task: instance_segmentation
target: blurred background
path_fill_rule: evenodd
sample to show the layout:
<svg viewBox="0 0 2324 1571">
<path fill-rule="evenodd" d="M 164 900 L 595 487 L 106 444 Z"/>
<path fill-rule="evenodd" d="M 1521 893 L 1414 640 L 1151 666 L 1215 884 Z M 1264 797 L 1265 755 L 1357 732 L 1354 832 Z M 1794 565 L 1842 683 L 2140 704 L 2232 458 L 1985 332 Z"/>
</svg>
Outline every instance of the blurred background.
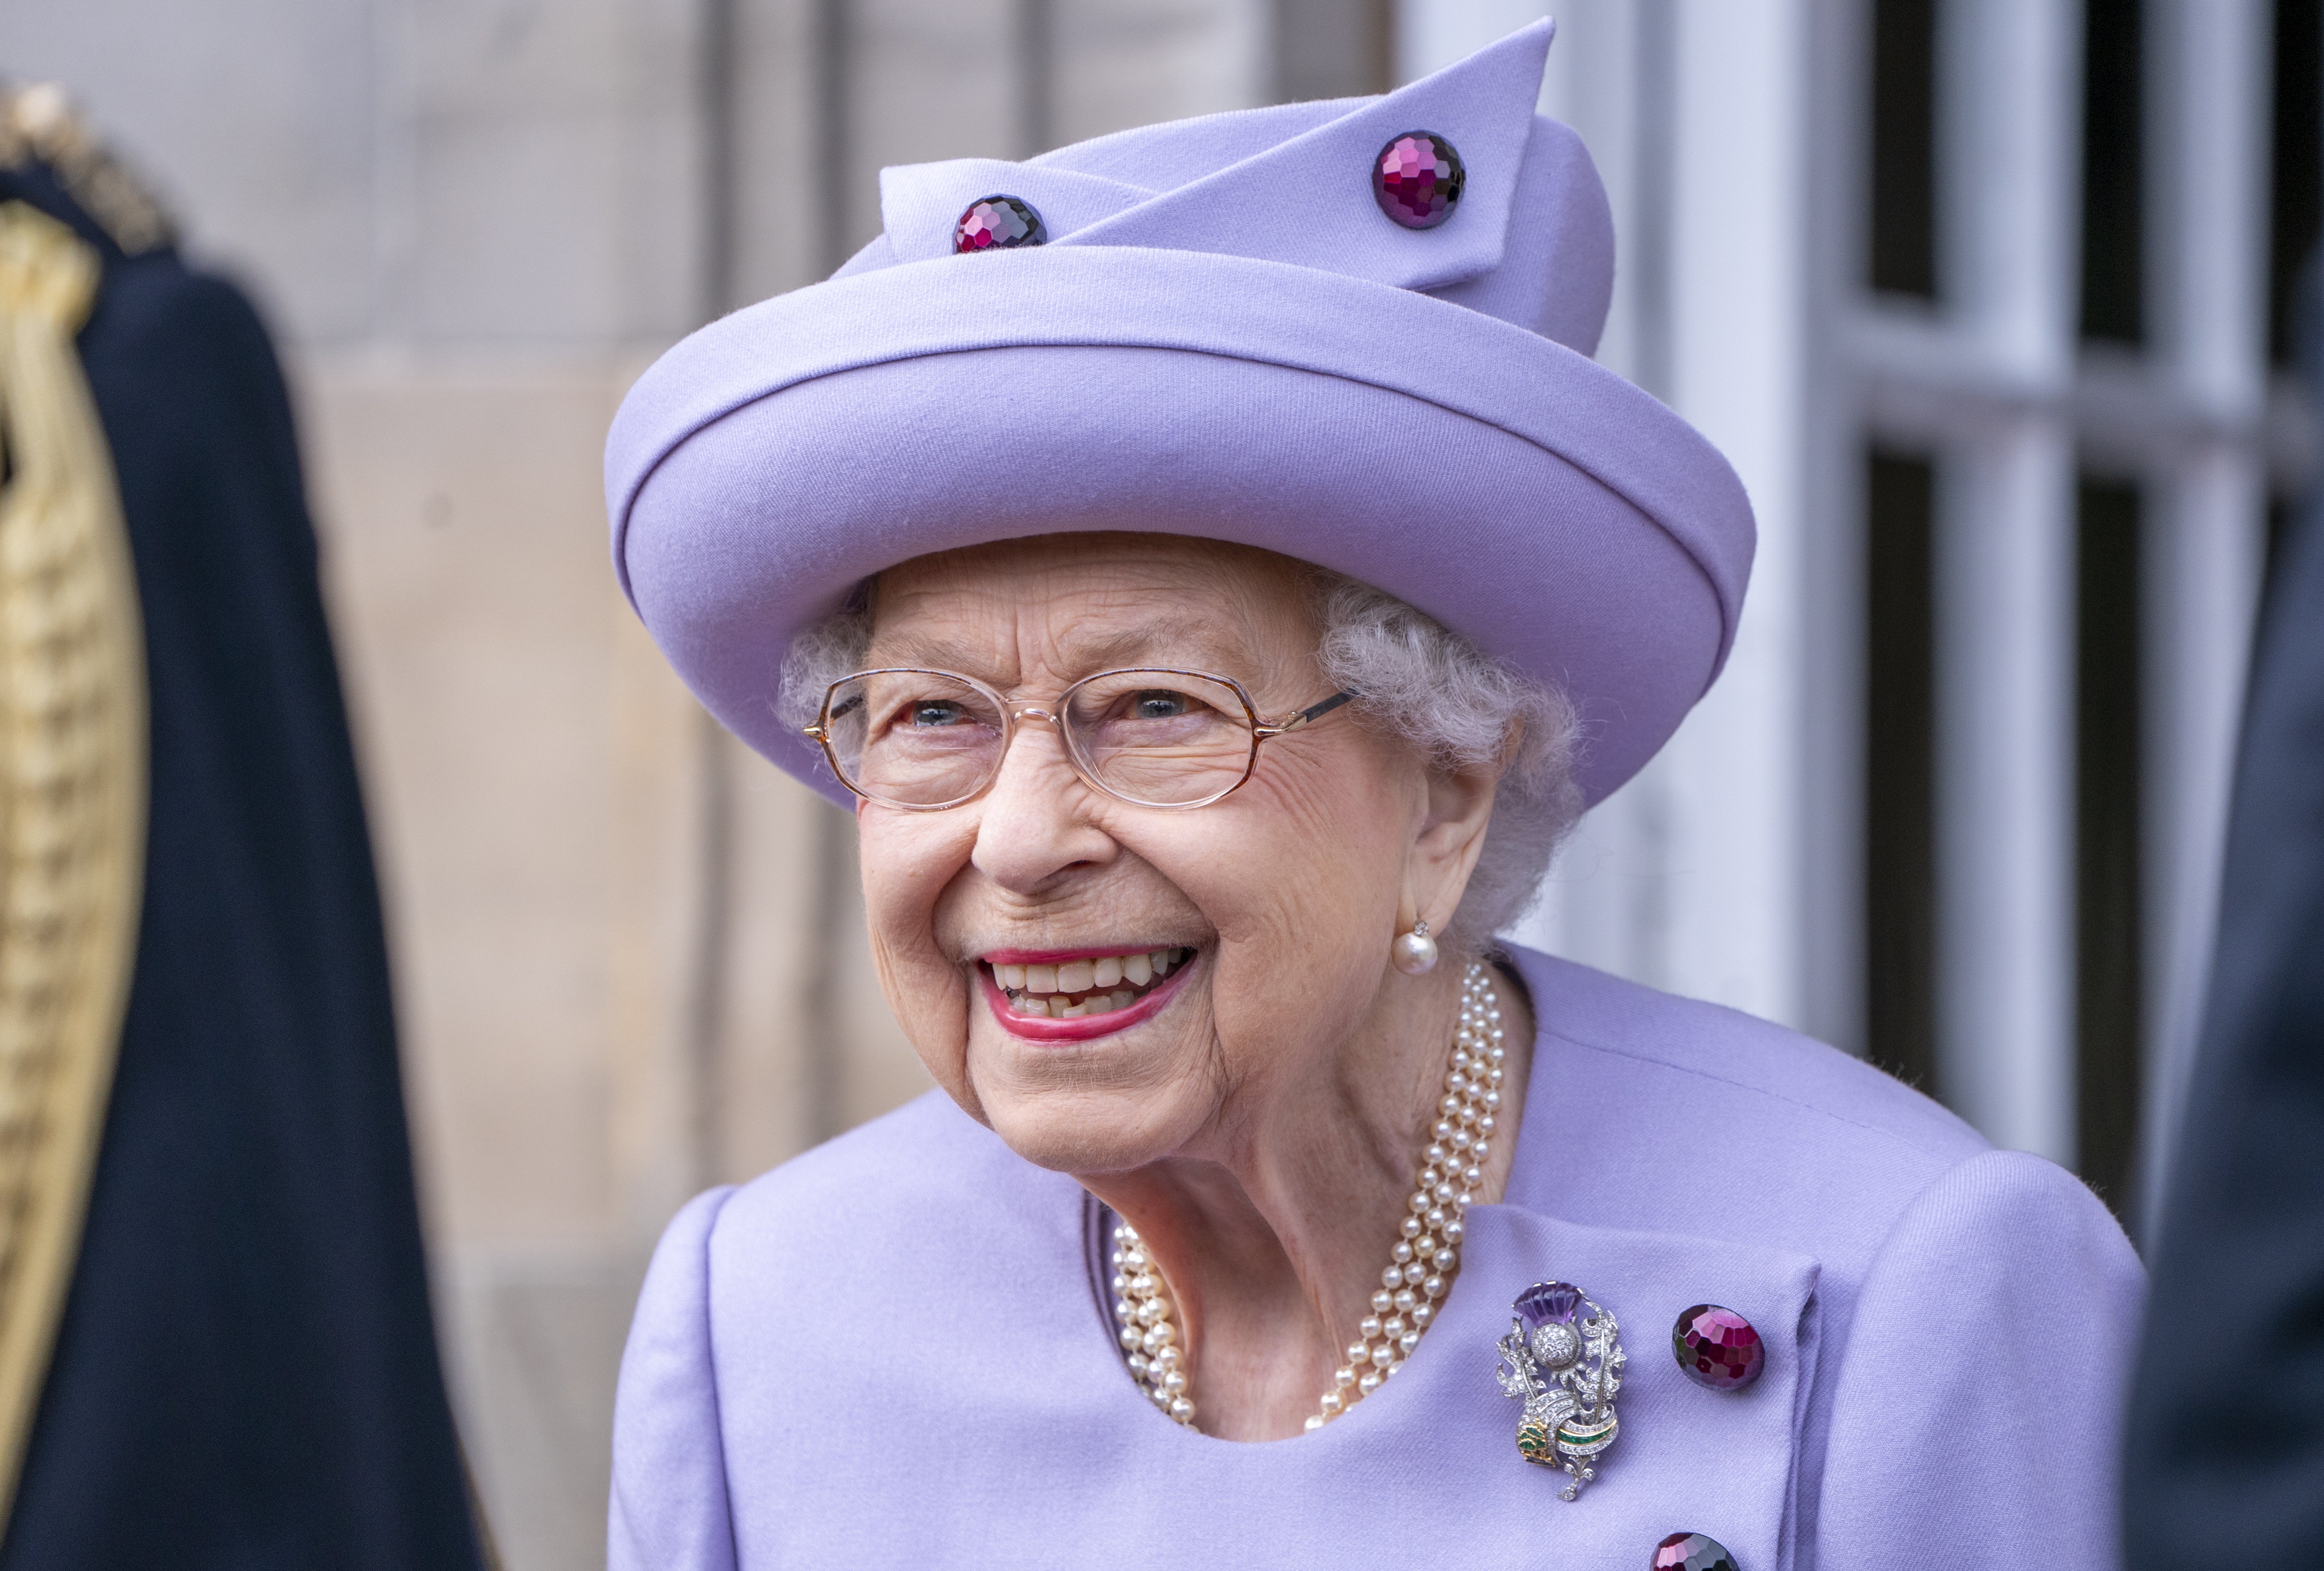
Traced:
<svg viewBox="0 0 2324 1571">
<path fill-rule="evenodd" d="M 292 376 L 389 904 L 424 1208 L 456 1401 L 486 1512 L 511 1571 L 601 1565 L 612 1390 L 632 1295 L 660 1224 L 698 1187 L 749 1176 L 925 1088 L 868 969 L 844 818 L 726 740 L 663 669 L 607 571 L 598 457 L 622 390 L 659 350 L 706 319 L 822 275 L 875 232 L 881 165 L 964 155 L 1013 157 L 1147 121 L 1393 87 L 1554 9 L 1561 24 L 1543 106 L 1582 132 L 1611 191 L 1623 251 L 1603 360 L 1676 407 L 1729 454 L 1752 492 L 1763 533 L 1749 605 L 1727 676 L 1655 766 L 1591 817 L 1517 936 L 1648 983 L 1771 1016 L 1869 1057 L 1947 1101 L 1997 1141 L 2076 1167 L 2137 1232 L 2167 1157 L 2208 952 L 2231 750 L 2274 520 L 2310 462 L 2306 420 L 2286 382 L 2287 300 L 2319 224 L 2319 7 L 2310 0 L 0 0 L 0 72 L 57 81 L 174 207 L 195 254 L 250 287 L 272 319 Z"/>
</svg>

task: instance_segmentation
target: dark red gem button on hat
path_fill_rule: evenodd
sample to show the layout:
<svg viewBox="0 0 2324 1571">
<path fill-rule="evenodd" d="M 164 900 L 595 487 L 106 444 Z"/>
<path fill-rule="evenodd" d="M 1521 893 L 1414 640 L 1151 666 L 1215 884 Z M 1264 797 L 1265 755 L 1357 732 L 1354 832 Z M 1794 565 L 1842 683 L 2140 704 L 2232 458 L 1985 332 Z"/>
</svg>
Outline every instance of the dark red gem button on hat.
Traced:
<svg viewBox="0 0 2324 1571">
<path fill-rule="evenodd" d="M 1730 1309 L 1706 1304 L 1687 1308 L 1679 1317 L 1673 1333 L 1673 1349 L 1679 1366 L 1688 1377 L 1707 1389 L 1722 1391 L 1739 1391 L 1759 1377 L 1765 1363 L 1765 1351 L 1762 1338 L 1748 1320 Z"/>
<path fill-rule="evenodd" d="M 1038 210 L 1020 199 L 1004 194 L 997 194 L 978 199 L 964 211 L 954 227 L 954 254 L 963 254 L 1043 245 L 1048 236 Z"/>
<path fill-rule="evenodd" d="M 1700 1533 L 1683 1532 L 1670 1535 L 1658 1545 L 1651 1563 L 1652 1571 L 1740 1571 L 1732 1555 L 1718 1541 Z"/>
<path fill-rule="evenodd" d="M 1383 212 L 1399 226 L 1412 229 L 1430 229 L 1448 220 L 1462 198 L 1466 171 L 1457 152 L 1448 141 L 1430 132 L 1413 130 L 1390 140 L 1375 158 L 1372 172 L 1373 191 Z"/>
</svg>

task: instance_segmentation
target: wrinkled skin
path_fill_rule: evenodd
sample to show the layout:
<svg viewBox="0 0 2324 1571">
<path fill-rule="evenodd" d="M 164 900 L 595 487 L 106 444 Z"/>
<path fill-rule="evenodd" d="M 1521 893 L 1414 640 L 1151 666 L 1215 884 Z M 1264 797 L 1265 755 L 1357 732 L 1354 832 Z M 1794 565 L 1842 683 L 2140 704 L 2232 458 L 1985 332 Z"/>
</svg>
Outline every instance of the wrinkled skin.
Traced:
<svg viewBox="0 0 2324 1571">
<path fill-rule="evenodd" d="M 1441 934 L 1457 906 L 1483 838 L 1498 771 L 1445 774 L 1343 709 L 1264 745 L 1250 782 L 1213 806 L 1176 813 L 1120 803 L 1081 781 L 1050 725 L 1021 724 L 997 781 L 980 799 L 937 813 L 860 807 L 862 864 L 874 955 L 888 1001 L 938 1084 L 1029 1161 L 1071 1174 L 1140 1231 L 1176 1294 L 1200 1428 L 1235 1439 L 1299 1435 L 1378 1286 L 1442 1086 L 1462 966 L 1449 962 L 1417 978 L 1389 966 L 1389 942 L 1423 917 Z M 1079 678 L 1110 666 L 1167 665 L 1235 677 L 1270 717 L 1326 698 L 1299 563 L 1250 549 L 1160 535 L 1107 533 L 1019 541 L 912 560 L 879 578 L 869 665 L 930 666 L 976 676 L 1015 702 L 1042 706 Z M 1001 1024 L 982 982 L 981 956 L 1000 949 L 1188 947 L 1186 977 L 1159 1014 L 1084 1043 L 1030 1042 Z M 1511 1051 L 1502 1123 L 1480 1197 L 1498 1199 L 1509 1169 L 1533 1030 L 1520 989 L 1496 975 Z"/>
</svg>

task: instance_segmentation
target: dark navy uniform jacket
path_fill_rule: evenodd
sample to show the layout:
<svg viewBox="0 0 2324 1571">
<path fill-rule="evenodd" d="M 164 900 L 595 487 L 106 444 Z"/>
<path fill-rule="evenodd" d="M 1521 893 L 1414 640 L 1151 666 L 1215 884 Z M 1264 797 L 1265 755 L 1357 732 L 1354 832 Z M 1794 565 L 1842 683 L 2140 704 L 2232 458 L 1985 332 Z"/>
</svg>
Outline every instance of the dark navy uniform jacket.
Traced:
<svg viewBox="0 0 2324 1571">
<path fill-rule="evenodd" d="M 80 1251 L 0 1558 L 4 1571 L 469 1567 L 480 1562 L 431 1324 L 401 1094 L 381 912 L 285 389 L 266 335 L 244 296 L 162 248 L 131 256 L 36 163 L 0 171 L 0 200 L 23 199 L 71 225 L 103 256 L 103 284 L 78 345 L 114 461 L 134 561 L 149 664 L 152 772 L 147 866 L 134 980 Z"/>
</svg>

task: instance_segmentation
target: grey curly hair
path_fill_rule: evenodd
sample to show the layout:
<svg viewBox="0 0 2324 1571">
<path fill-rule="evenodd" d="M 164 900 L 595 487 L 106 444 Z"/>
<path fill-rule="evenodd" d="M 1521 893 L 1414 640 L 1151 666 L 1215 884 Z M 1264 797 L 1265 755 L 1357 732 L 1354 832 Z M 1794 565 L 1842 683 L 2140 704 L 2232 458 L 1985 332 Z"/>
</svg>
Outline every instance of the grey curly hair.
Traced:
<svg viewBox="0 0 2324 1571">
<path fill-rule="evenodd" d="M 1362 724 L 1417 748 L 1437 768 L 1449 771 L 1504 762 L 1486 839 L 1461 904 L 1440 939 L 1449 955 L 1463 960 L 1481 954 L 1529 908 L 1559 846 L 1580 818 L 1584 804 L 1573 774 L 1580 726 L 1572 705 L 1556 688 L 1517 672 L 1400 599 L 1346 576 L 1317 568 L 1309 587 L 1319 634 L 1318 660 L 1326 682 L 1361 695 L 1350 707 Z M 860 596 L 850 605 L 805 630 L 794 640 L 783 664 L 779 708 L 787 724 L 812 724 L 830 684 L 861 669 L 872 633 L 872 621 Z"/>
</svg>

